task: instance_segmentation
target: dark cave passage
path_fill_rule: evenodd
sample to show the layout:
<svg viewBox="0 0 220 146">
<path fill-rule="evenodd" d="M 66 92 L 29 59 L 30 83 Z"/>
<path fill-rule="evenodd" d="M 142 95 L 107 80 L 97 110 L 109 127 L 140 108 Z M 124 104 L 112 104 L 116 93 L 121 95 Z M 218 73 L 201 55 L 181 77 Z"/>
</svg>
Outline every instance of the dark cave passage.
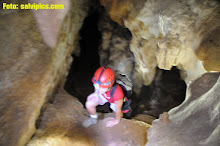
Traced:
<svg viewBox="0 0 220 146">
<path fill-rule="evenodd" d="M 91 80 L 95 71 L 100 65 L 99 47 L 102 40 L 101 33 L 98 28 L 99 14 L 100 16 L 98 9 L 91 7 L 90 10 L 89 15 L 85 18 L 84 23 L 80 31 L 81 40 L 79 41 L 81 50 L 80 56 L 72 55 L 74 59 L 70 69 L 64 89 L 69 93 L 75 97 L 84 105 L 86 101 L 87 96 L 94 91 L 93 86 Z M 177 106 L 183 102 L 185 98 L 186 86 L 185 82 L 181 79 L 180 75 L 180 71 L 174 66 L 170 71 L 168 71 L 157 68 L 155 78 L 151 85 L 142 87 L 140 95 L 132 94 L 130 98 L 132 99 L 132 113 L 131 118 L 138 114 L 147 114 L 158 118 L 160 114 L 169 110 Z M 98 106 L 97 109 L 98 112 L 112 112 L 107 103 L 103 106 Z"/>
<path fill-rule="evenodd" d="M 175 67 L 173 67 L 170 71 L 157 68 L 156 71 L 155 77 L 151 85 L 142 87 L 141 92 L 138 98 L 137 97 L 138 104 L 134 105 L 136 109 L 135 113 L 133 114 L 141 114 L 141 113 L 153 116 L 159 119 L 159 115 L 163 113 L 163 112 L 167 112 L 171 109 L 181 104 L 185 99 L 186 90 L 186 86 L 185 82 L 181 79 L 180 70 Z"/>
<path fill-rule="evenodd" d="M 93 86 L 91 80 L 95 70 L 100 66 L 99 63 L 99 58 L 98 47 L 101 41 L 101 34 L 98 29 L 97 27 L 97 23 L 99 15 L 98 11 L 91 8 L 89 14 L 85 19 L 82 27 L 80 31 L 81 40 L 79 41 L 80 45 L 80 56 L 75 56 L 77 55 L 72 54 L 72 56 L 74 60 L 71 66 L 67 80 L 64 87 L 65 90 L 72 95 L 77 98 L 84 104 L 88 95 L 93 92 Z"/>
</svg>

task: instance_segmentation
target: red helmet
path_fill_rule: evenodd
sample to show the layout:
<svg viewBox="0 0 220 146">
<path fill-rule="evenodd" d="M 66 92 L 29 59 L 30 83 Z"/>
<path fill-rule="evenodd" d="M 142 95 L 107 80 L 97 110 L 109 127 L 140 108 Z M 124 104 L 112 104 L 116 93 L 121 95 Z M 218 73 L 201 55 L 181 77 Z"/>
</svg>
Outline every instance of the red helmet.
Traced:
<svg viewBox="0 0 220 146">
<path fill-rule="evenodd" d="M 93 84 L 95 84 L 95 83 L 99 85 L 99 87 L 108 88 L 112 86 L 114 84 L 115 80 L 115 75 L 112 69 L 108 67 L 99 67 L 96 71 L 93 78 L 92 79 Z"/>
</svg>

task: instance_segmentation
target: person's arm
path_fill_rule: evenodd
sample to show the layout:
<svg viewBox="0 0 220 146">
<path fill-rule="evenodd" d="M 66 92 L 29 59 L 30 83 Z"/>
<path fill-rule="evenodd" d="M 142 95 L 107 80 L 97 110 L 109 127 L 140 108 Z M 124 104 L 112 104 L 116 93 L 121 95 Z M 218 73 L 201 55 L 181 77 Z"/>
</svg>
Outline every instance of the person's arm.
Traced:
<svg viewBox="0 0 220 146">
<path fill-rule="evenodd" d="M 123 116 L 123 114 L 121 110 L 123 103 L 123 99 L 122 99 L 118 101 L 115 101 L 116 109 L 115 116 L 115 118 L 119 123 L 120 121 Z"/>
<path fill-rule="evenodd" d="M 118 101 L 115 101 L 116 109 L 115 116 L 116 117 L 106 123 L 106 127 L 111 127 L 119 123 L 121 119 L 123 116 L 123 114 L 121 110 L 123 103 L 123 99 L 122 99 Z"/>
</svg>

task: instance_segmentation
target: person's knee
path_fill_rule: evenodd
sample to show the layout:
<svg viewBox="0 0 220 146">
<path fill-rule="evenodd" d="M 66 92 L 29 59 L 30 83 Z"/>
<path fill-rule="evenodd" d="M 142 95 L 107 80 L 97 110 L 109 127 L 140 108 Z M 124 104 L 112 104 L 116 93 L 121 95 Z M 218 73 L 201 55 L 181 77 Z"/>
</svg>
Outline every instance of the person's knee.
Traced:
<svg viewBox="0 0 220 146">
<path fill-rule="evenodd" d="M 94 108 L 98 105 L 95 101 L 91 100 L 87 100 L 86 103 L 86 107 L 87 109 Z"/>
</svg>

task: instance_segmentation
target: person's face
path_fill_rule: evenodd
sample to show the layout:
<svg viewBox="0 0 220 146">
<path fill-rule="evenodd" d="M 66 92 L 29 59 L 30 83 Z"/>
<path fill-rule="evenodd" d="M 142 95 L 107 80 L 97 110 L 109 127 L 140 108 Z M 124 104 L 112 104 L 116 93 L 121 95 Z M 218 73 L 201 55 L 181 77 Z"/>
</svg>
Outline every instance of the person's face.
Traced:
<svg viewBox="0 0 220 146">
<path fill-rule="evenodd" d="M 108 88 L 99 87 L 99 89 L 98 89 L 101 94 L 102 94 L 108 91 Z"/>
<path fill-rule="evenodd" d="M 109 90 L 109 88 L 100 87 L 98 84 L 94 84 L 94 87 L 97 88 L 95 89 L 99 91 L 99 93 L 103 94 Z"/>
</svg>

